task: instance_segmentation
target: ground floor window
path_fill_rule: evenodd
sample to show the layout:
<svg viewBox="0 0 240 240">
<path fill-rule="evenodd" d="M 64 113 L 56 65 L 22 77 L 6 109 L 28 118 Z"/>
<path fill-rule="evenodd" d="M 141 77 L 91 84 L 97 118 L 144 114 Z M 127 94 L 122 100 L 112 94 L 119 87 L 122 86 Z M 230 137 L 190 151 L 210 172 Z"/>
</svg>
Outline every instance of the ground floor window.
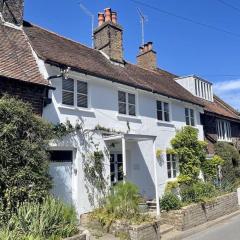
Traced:
<svg viewBox="0 0 240 240">
<path fill-rule="evenodd" d="M 55 150 L 51 150 L 50 152 L 49 150 L 50 157 L 50 161 L 53 162 L 72 162 L 73 156 L 73 152 L 71 151 L 67 151 Z"/>
<path fill-rule="evenodd" d="M 174 178 L 178 177 L 177 176 L 178 170 L 178 163 L 176 155 L 171 154 L 167 154 L 167 171 L 168 177 L 169 179 Z"/>
<path fill-rule="evenodd" d="M 113 154 L 110 154 L 110 168 L 111 184 L 114 184 L 118 182 L 123 180 L 123 163 L 122 154 L 115 153 L 111 153 Z"/>
</svg>

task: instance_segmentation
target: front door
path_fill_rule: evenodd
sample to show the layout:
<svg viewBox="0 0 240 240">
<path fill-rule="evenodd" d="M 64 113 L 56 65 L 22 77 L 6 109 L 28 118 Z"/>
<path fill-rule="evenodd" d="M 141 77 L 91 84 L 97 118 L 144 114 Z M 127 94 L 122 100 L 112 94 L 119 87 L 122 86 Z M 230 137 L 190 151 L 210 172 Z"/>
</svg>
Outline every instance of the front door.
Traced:
<svg viewBox="0 0 240 240">
<path fill-rule="evenodd" d="M 72 204 L 72 170 L 73 156 L 73 152 L 71 151 L 50 151 L 50 174 L 52 178 L 53 181 L 52 194 L 56 197 L 60 199 L 69 204 Z"/>
<path fill-rule="evenodd" d="M 117 183 L 118 182 L 123 180 L 123 161 L 122 154 L 118 153 L 111 153 L 110 156 L 110 168 L 111 184 L 113 185 Z"/>
</svg>

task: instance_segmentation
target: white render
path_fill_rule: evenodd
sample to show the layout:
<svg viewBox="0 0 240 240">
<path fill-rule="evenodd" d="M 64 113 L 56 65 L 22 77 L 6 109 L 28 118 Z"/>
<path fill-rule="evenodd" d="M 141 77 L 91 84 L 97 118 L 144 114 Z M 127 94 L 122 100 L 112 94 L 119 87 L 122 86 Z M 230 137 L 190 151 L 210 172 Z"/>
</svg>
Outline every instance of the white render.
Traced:
<svg viewBox="0 0 240 240">
<path fill-rule="evenodd" d="M 156 195 L 161 196 L 164 192 L 165 185 L 168 180 L 165 154 L 154 164 L 153 150 L 155 153 L 157 148 L 164 151 L 170 147 L 170 141 L 175 135 L 177 130 L 186 125 L 185 120 L 185 107 L 194 109 L 195 119 L 196 123 L 195 127 L 199 130 L 199 139 L 203 141 L 203 127 L 200 122 L 200 115 L 203 111 L 202 107 L 185 102 L 166 97 L 112 82 L 111 81 L 76 72 L 70 71 L 68 77 L 83 81 L 87 81 L 88 85 L 88 95 L 89 109 L 65 106 L 61 104 L 62 100 L 62 78 L 51 79 L 51 85 L 56 89 L 50 91 L 49 96 L 52 100 L 52 103 L 44 108 L 43 117 L 53 123 L 64 123 L 68 120 L 74 125 L 80 118 L 84 123 L 85 127 L 89 129 L 94 129 L 98 124 L 104 127 L 114 129 L 125 133 L 152 136 L 156 136 L 155 144 L 150 138 L 144 141 L 126 141 L 126 166 L 127 179 L 138 185 L 142 195 L 150 199 L 155 199 Z M 73 150 L 74 154 L 72 170 L 72 190 L 72 202 L 75 205 L 79 215 L 91 211 L 92 207 L 89 202 L 87 193 L 84 182 L 83 163 L 82 155 L 83 151 L 79 137 L 66 137 L 62 142 L 54 143 L 51 147 L 52 149 L 69 150 Z M 118 114 L 118 90 L 122 90 L 136 94 L 137 110 L 137 117 L 132 117 Z M 170 122 L 162 122 L 157 120 L 156 113 L 156 100 L 161 100 L 170 103 Z M 46 77 L 46 70 L 50 76 L 60 74 L 60 68 L 46 64 L 44 67 L 41 61 L 40 70 Z M 108 147 L 108 142 L 103 139 L 101 135 L 94 136 L 94 142 L 100 143 L 100 148 Z M 110 164 L 109 159 L 105 156 L 105 175 L 110 185 Z M 115 140 L 115 145 L 111 152 L 122 152 L 122 141 Z M 127 122 L 129 122 L 130 130 L 128 133 Z M 60 171 L 64 170 L 64 166 L 60 165 Z M 154 186 L 157 179 L 157 192 Z M 69 183 L 69 178 L 65 180 Z"/>
</svg>

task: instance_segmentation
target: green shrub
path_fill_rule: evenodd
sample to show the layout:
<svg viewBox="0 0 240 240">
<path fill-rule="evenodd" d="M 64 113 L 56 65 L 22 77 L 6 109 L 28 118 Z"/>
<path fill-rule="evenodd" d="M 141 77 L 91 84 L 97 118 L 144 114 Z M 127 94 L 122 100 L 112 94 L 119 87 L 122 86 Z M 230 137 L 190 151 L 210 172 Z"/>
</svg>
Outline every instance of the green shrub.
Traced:
<svg viewBox="0 0 240 240">
<path fill-rule="evenodd" d="M 1 233 L 4 237 L 4 235 L 8 236 L 9 240 L 16 240 L 21 239 L 26 240 L 35 239 L 39 239 L 43 240 L 48 239 L 59 239 L 71 236 L 78 232 L 77 225 L 77 220 L 75 211 L 72 207 L 68 206 L 57 200 L 49 197 L 41 203 L 25 203 L 20 206 L 15 214 L 11 218 Z M 19 237 L 15 238 L 15 235 Z"/>
<path fill-rule="evenodd" d="M 182 204 L 180 199 L 174 194 L 170 192 L 168 192 L 163 195 L 163 196 L 160 200 L 160 206 L 161 210 L 165 210 L 167 211 L 172 210 L 176 210 L 181 208 Z"/>
<path fill-rule="evenodd" d="M 0 198 L 6 210 L 14 211 L 20 203 L 27 201 L 40 201 L 47 195 L 51 185 L 51 181 L 48 169 L 48 155 L 46 151 L 46 147 L 51 137 L 51 132 L 52 126 L 42 119 L 41 117 L 34 114 L 30 105 L 14 98 L 6 96 L 0 98 Z"/>
<path fill-rule="evenodd" d="M 202 182 L 198 182 L 190 185 L 181 185 L 180 188 L 180 193 L 182 200 L 182 202 L 189 203 L 205 202 L 206 200 L 214 197 L 217 196 L 218 192 L 214 185 L 213 185 L 209 183 Z"/>
<path fill-rule="evenodd" d="M 133 184 L 129 182 L 125 182 L 127 183 L 119 183 L 115 186 L 114 186 L 106 200 L 106 204 L 105 207 L 107 211 L 107 212 L 112 213 L 115 217 L 120 218 L 130 218 L 136 214 L 139 213 L 139 209 L 138 205 L 139 201 L 139 191 L 137 187 Z"/>
<path fill-rule="evenodd" d="M 215 144 L 215 151 L 217 155 L 221 157 L 224 161 L 224 163 L 222 167 L 222 171 L 223 181 L 224 183 L 225 181 L 227 186 L 230 183 L 234 183 L 237 178 L 239 178 L 240 174 L 240 155 L 237 149 L 232 145 L 228 143 L 224 142 L 217 142 L 219 143 Z"/>
</svg>

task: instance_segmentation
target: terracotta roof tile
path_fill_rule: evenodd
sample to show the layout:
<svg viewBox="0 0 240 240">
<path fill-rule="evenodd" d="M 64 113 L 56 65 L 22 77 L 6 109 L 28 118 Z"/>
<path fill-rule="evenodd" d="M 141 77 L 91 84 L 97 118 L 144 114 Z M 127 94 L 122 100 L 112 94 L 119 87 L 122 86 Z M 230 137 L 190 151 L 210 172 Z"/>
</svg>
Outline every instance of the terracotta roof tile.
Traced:
<svg viewBox="0 0 240 240">
<path fill-rule="evenodd" d="M 28 36 L 33 47 L 39 57 L 46 61 L 65 65 L 90 74 L 114 81 L 161 94 L 170 97 L 192 103 L 199 105 L 202 105 L 194 96 L 174 81 L 175 75 L 162 70 L 156 71 L 150 71 L 126 62 L 124 67 L 112 64 L 111 62 L 98 51 L 87 47 L 83 45 L 55 34 L 39 27 L 26 22 L 24 22 L 24 30 Z"/>
<path fill-rule="evenodd" d="M 49 83 L 42 76 L 39 71 L 37 63 L 34 57 L 27 37 L 25 33 L 21 30 L 6 26 L 0 24 L 0 40 L 1 38 L 0 45 L 0 76 L 2 76 L 10 78 L 24 81 L 38 84 L 42 84 L 46 85 Z"/>
<path fill-rule="evenodd" d="M 212 113 L 225 117 L 235 119 L 239 121 L 240 121 L 240 117 L 236 111 L 237 110 L 235 110 L 221 99 L 215 95 L 214 98 L 214 102 L 210 102 L 205 100 L 201 100 L 204 105 L 205 105 L 204 110 L 207 112 Z"/>
</svg>

